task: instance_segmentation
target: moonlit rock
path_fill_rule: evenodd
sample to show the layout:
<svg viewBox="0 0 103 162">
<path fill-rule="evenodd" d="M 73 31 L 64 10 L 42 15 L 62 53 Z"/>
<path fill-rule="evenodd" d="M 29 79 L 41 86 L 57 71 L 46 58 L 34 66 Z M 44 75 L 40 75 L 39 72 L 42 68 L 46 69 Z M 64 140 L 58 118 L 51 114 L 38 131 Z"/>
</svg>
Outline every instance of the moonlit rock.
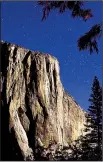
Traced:
<svg viewBox="0 0 103 162">
<path fill-rule="evenodd" d="M 9 143 L 12 143 L 13 147 L 15 147 L 15 140 L 17 141 L 18 149 L 22 154 L 24 161 L 25 159 L 32 160 L 33 158 L 33 151 L 36 144 L 36 139 L 39 139 L 38 143 L 42 144 L 47 148 L 50 142 L 51 141 L 55 141 L 58 145 L 58 143 L 64 146 L 70 144 L 80 136 L 83 132 L 84 125 L 85 121 L 85 113 L 82 109 L 74 100 L 64 89 L 60 79 L 60 71 L 59 64 L 58 60 L 54 57 L 48 54 L 44 54 L 39 52 L 35 52 L 25 49 L 22 47 L 9 43 L 3 42 L 2 40 L 1 45 L 1 57 L 2 61 L 1 76 L 1 81 L 2 85 L 1 87 L 2 103 L 1 107 L 3 115 L 2 122 L 3 124 L 9 120 L 9 124 L 10 136 L 15 136 L 15 139 L 11 137 Z M 12 148 L 11 144 L 5 147 L 9 147 L 8 151 Z M 4 130 L 8 129 L 5 125 Z M 6 115 L 8 110 L 9 111 L 8 116 Z"/>
</svg>

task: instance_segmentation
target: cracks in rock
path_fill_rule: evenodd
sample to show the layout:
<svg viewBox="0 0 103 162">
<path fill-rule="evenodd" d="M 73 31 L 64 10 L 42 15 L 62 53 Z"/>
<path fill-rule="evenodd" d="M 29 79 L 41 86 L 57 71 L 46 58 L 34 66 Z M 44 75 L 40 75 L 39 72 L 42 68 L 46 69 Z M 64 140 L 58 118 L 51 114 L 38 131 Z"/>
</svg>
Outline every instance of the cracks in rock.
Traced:
<svg viewBox="0 0 103 162">
<path fill-rule="evenodd" d="M 55 101 L 57 105 L 57 87 L 56 80 L 57 82 L 56 73 L 55 67 L 53 70 L 53 74 L 54 84 L 55 96 Z"/>
<path fill-rule="evenodd" d="M 47 126 L 48 122 L 47 124 L 48 118 L 48 114 L 47 109 L 43 103 L 40 97 L 41 96 L 36 96 L 38 97 L 38 101 L 43 111 L 43 115 L 44 121 L 43 122 L 44 134 L 43 132 L 44 136 L 46 136 L 48 129 L 47 131 Z"/>
<path fill-rule="evenodd" d="M 24 69 L 24 74 L 23 72 L 24 75 L 26 88 L 25 101 L 26 109 L 26 113 L 24 114 L 26 114 L 28 118 L 30 123 L 29 128 L 29 132 L 28 130 L 27 134 L 29 145 L 32 149 L 34 154 L 35 150 L 35 142 L 36 128 L 36 123 L 38 116 L 35 117 L 35 119 L 33 119 L 32 111 L 31 110 L 29 100 L 29 85 L 31 89 L 32 88 L 31 81 L 32 83 L 32 79 L 31 78 L 30 83 L 31 84 L 27 85 L 27 80 L 26 69 L 28 65 L 27 64 L 27 60 L 30 54 L 31 54 L 30 50 L 26 55 L 26 56 L 23 61 Z M 33 64 L 32 63 L 30 70 L 30 71 L 34 69 L 32 69 Z M 32 75 L 32 74 L 33 73 L 29 74 Z M 34 93 L 33 89 L 32 90 Z M 32 77 L 34 77 L 33 75 Z"/>
<path fill-rule="evenodd" d="M 12 86 L 12 100 L 13 98 L 13 97 L 15 89 L 16 81 L 15 81 Z"/>
<path fill-rule="evenodd" d="M 24 66 L 24 69 L 23 74 L 26 82 L 27 80 L 26 71 L 28 67 L 27 60 L 31 53 L 31 51 L 29 51 L 26 55 L 23 61 L 22 62 Z"/>
<path fill-rule="evenodd" d="M 47 108 L 45 106 L 41 100 L 39 96 L 38 97 L 38 101 L 43 110 L 44 119 L 46 120 L 48 116 Z"/>
<path fill-rule="evenodd" d="M 53 88 L 52 85 L 52 78 L 51 80 L 49 71 L 50 65 L 49 61 L 46 62 L 46 67 L 49 80 L 50 86 L 50 92 L 52 93 Z"/>
<path fill-rule="evenodd" d="M 16 58 L 16 56 L 18 48 L 16 47 L 15 46 L 13 53 L 13 62 L 15 62 Z"/>
<path fill-rule="evenodd" d="M 53 69 L 53 74 L 54 82 L 55 92 L 56 94 L 56 85 L 57 87 L 56 82 L 56 71 L 57 70 Z"/>
<path fill-rule="evenodd" d="M 52 104 L 52 99 L 53 95 L 52 92 L 53 92 L 52 79 L 50 75 L 51 75 L 50 70 L 50 65 L 51 67 L 49 58 L 45 57 L 46 67 L 47 77 L 48 75 L 49 84 L 50 88 L 49 86 L 50 90 L 49 95 L 50 101 Z"/>
<path fill-rule="evenodd" d="M 48 59 L 46 57 L 45 61 L 46 59 L 46 70 L 48 74 L 49 72 L 50 64 Z"/>
<path fill-rule="evenodd" d="M 32 149 L 34 153 L 35 147 L 35 141 L 36 127 L 36 121 L 38 116 L 37 115 L 34 121 L 33 117 L 32 112 L 30 108 L 29 99 L 28 94 L 27 96 L 27 91 L 25 97 L 26 111 L 27 109 L 26 114 L 30 122 L 29 129 L 29 131 L 27 133 L 29 145 Z"/>
<path fill-rule="evenodd" d="M 46 70 L 47 72 L 50 85 L 50 92 L 52 93 L 53 88 L 52 85 L 52 80 L 50 76 L 50 69 L 49 71 L 50 67 L 50 63 L 48 58 L 46 56 L 45 60 L 46 64 Z"/>
<path fill-rule="evenodd" d="M 27 60 L 31 53 L 31 51 L 29 51 L 24 58 L 22 62 L 25 66 L 27 64 Z"/>
<path fill-rule="evenodd" d="M 31 63 L 30 72 L 30 82 L 29 87 L 33 94 L 34 92 L 35 94 L 35 90 L 37 89 L 37 73 L 36 69 L 37 71 L 35 59 L 33 59 Z"/>
<path fill-rule="evenodd" d="M 68 113 L 70 109 L 70 104 L 68 99 Z"/>
<path fill-rule="evenodd" d="M 49 79 L 50 83 L 50 91 L 52 94 L 52 88 L 53 90 L 52 85 L 52 81 L 53 80 Z"/>
<path fill-rule="evenodd" d="M 49 75 L 51 75 L 50 70 L 51 66 L 50 68 L 51 64 L 50 66 L 50 61 L 48 57 L 45 58 L 46 66 L 46 71 L 48 76 L 50 89 L 50 99 L 52 104 L 58 102 L 57 101 L 57 97 L 56 94 L 57 96 L 56 85 L 56 71 L 54 66 L 54 68 L 52 72 L 53 72 L 54 88 L 53 90 L 53 85 L 51 76 Z M 53 101 L 52 99 L 53 97 Z M 53 102 L 54 103 L 52 103 L 52 102 Z"/>
</svg>

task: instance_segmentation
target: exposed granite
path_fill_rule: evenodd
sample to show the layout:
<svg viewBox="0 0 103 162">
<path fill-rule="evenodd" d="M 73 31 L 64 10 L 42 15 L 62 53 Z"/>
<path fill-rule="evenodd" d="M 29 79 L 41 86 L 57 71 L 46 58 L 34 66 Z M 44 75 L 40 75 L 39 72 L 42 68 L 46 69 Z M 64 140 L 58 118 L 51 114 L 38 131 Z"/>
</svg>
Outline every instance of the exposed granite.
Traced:
<svg viewBox="0 0 103 162">
<path fill-rule="evenodd" d="M 47 147 L 50 141 L 53 140 L 57 143 L 64 145 L 70 143 L 76 139 L 80 136 L 84 127 L 85 117 L 85 113 L 69 94 L 65 91 L 63 87 L 60 79 L 59 64 L 56 58 L 48 54 L 42 54 L 39 52 L 33 52 L 16 45 L 9 43 L 1 41 L 1 58 L 2 62 L 1 71 L 1 94 L 2 112 L 7 114 L 7 110 L 9 115 L 6 116 L 9 120 L 9 131 L 14 133 L 16 139 L 24 160 L 33 160 L 33 152 L 35 152 L 35 145 L 38 143 Z M 5 120 L 5 114 L 1 114 L 3 115 L 3 120 Z M 7 127 L 5 125 L 5 132 Z"/>
</svg>

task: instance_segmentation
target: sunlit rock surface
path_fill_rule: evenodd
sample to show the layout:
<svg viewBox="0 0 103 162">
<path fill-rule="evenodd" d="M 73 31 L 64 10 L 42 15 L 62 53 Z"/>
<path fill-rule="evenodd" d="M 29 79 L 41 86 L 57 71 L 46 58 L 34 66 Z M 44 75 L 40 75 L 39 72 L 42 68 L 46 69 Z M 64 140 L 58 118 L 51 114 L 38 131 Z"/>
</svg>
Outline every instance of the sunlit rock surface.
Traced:
<svg viewBox="0 0 103 162">
<path fill-rule="evenodd" d="M 1 92 L 1 101 L 2 129 L 2 139 L 4 135 L 5 136 L 2 142 L 2 148 L 3 152 L 9 151 L 9 155 L 14 161 L 16 156 L 19 160 L 21 156 L 25 160 L 31 160 L 34 158 L 35 146 L 38 144 L 47 147 L 50 141 L 54 141 L 63 145 L 70 143 L 76 139 L 80 136 L 84 127 L 85 117 L 85 113 L 69 94 L 65 91 L 62 85 L 60 78 L 59 64 L 56 58 L 48 54 L 43 54 L 39 52 L 33 52 L 16 45 L 9 43 L 1 42 L 1 87 L 0 85 Z M 7 158 L 3 156 L 2 158 Z"/>
</svg>

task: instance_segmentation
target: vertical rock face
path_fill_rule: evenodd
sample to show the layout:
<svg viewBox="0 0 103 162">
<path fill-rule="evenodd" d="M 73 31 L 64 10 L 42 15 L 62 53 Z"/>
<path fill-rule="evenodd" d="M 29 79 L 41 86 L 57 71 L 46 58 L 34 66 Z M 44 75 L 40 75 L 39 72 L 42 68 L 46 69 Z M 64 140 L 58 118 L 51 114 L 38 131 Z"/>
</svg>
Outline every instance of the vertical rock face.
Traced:
<svg viewBox="0 0 103 162">
<path fill-rule="evenodd" d="M 0 85 L 1 91 L 1 97 L 2 131 L 2 139 L 4 134 L 5 134 L 6 141 L 2 141 L 2 146 L 3 150 L 7 149 L 7 152 L 11 146 L 11 153 L 15 149 L 17 153 L 17 157 L 23 157 L 24 161 L 26 159 L 32 160 L 34 151 L 37 144 L 47 147 L 50 141 L 54 141 L 63 145 L 66 145 L 71 142 L 78 138 L 81 134 L 84 127 L 85 117 L 85 113 L 69 94 L 65 92 L 65 91 L 60 80 L 59 64 L 56 58 L 47 54 L 42 54 L 39 52 L 33 52 L 13 44 L 8 43 L 4 42 L 1 42 L 1 87 Z M 7 148 L 4 148 L 4 143 L 8 144 Z M 11 141 L 14 140 L 14 142 Z"/>
</svg>

